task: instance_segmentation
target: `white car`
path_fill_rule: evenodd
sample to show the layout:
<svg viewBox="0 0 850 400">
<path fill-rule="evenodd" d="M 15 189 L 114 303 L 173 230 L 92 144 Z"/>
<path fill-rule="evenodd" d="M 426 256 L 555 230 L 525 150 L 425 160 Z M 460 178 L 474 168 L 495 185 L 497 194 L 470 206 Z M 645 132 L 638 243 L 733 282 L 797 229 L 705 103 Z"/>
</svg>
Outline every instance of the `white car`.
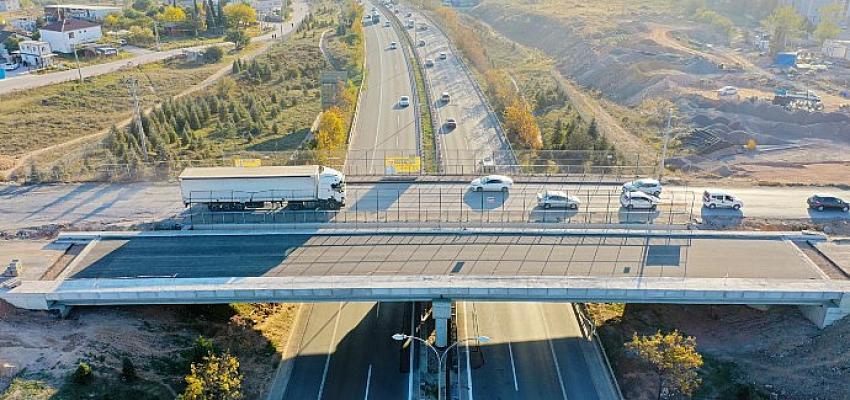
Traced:
<svg viewBox="0 0 850 400">
<path fill-rule="evenodd" d="M 451 131 L 457 128 L 457 121 L 453 118 L 448 118 L 445 123 L 444 125 L 445 129 L 445 131 Z"/>
<path fill-rule="evenodd" d="M 537 194 L 538 205 L 544 209 L 555 208 L 579 209 L 580 201 L 576 196 L 569 195 L 562 191 L 554 191 L 549 190 Z"/>
<path fill-rule="evenodd" d="M 730 208 L 736 210 L 743 208 L 743 202 L 734 196 L 726 192 L 718 190 L 706 190 L 703 194 L 703 206 L 710 209 L 721 208 Z"/>
<path fill-rule="evenodd" d="M 447 53 L 445 52 L 440 52 L 438 58 L 441 60 L 446 60 L 447 58 Z"/>
<path fill-rule="evenodd" d="M 506 176 L 498 175 L 489 175 L 474 180 L 470 183 L 469 190 L 478 192 L 489 191 L 495 191 L 508 192 L 513 183 L 512 179 Z"/>
<path fill-rule="evenodd" d="M 394 50 L 398 48 L 398 46 L 397 42 L 391 42 L 389 45 L 389 49 L 392 50 Z"/>
<path fill-rule="evenodd" d="M 426 68 L 430 68 L 434 66 L 434 60 L 429 58 L 425 60 L 425 66 Z"/>
<path fill-rule="evenodd" d="M 725 86 L 717 90 L 718 97 L 719 96 L 731 96 L 736 95 L 738 94 L 738 90 L 736 87 L 732 86 Z"/>
<path fill-rule="evenodd" d="M 445 103 L 449 103 L 451 98 L 449 93 L 447 92 L 442 92 L 440 99 L 441 102 Z"/>
<path fill-rule="evenodd" d="M 410 98 L 407 96 L 401 96 L 399 101 L 398 104 L 401 107 L 408 107 L 410 104 Z"/>
<path fill-rule="evenodd" d="M 385 21 L 383 26 L 386 27 L 390 27 L 391 25 L 389 21 Z"/>
<path fill-rule="evenodd" d="M 625 192 L 621 195 L 620 200 L 621 206 L 629 210 L 636 209 L 644 209 L 655 210 L 660 201 L 657 197 L 638 191 L 631 192 Z"/>
<path fill-rule="evenodd" d="M 651 195 L 655 197 L 659 197 L 662 191 L 662 186 L 658 180 L 654 179 L 639 179 L 634 181 L 625 183 L 622 187 L 622 192 L 642 192 Z"/>
</svg>

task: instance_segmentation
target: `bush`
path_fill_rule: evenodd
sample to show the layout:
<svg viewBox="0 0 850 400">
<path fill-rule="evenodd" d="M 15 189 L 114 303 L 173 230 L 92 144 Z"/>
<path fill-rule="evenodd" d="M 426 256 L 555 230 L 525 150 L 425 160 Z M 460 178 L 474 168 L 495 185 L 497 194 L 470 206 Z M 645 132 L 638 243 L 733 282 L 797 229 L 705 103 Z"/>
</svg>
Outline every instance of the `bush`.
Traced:
<svg viewBox="0 0 850 400">
<path fill-rule="evenodd" d="M 206 63 L 216 63 L 220 61 L 224 56 L 224 52 L 222 48 L 218 46 L 211 46 L 206 49 L 204 53 L 204 59 Z"/>
<path fill-rule="evenodd" d="M 125 381 L 129 381 L 137 379 L 137 374 L 134 365 L 130 359 L 125 357 L 122 361 L 122 367 L 121 376 Z"/>
<path fill-rule="evenodd" d="M 93 378 L 92 370 L 89 364 L 81 361 L 79 364 L 77 369 L 73 373 L 71 378 L 73 383 L 81 385 L 86 385 L 92 382 Z"/>
<path fill-rule="evenodd" d="M 234 43 L 236 49 L 241 49 L 248 45 L 250 38 L 244 29 L 232 29 L 228 30 L 225 36 L 225 40 Z"/>
</svg>

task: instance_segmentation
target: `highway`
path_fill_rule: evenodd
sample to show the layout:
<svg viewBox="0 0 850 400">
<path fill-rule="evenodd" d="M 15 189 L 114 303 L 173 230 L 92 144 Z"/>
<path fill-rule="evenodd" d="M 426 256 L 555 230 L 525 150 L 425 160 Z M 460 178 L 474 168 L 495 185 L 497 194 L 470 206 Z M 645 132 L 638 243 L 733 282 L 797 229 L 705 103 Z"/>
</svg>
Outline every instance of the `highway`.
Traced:
<svg viewBox="0 0 850 400">
<path fill-rule="evenodd" d="M 346 302 L 342 303 L 318 303 L 306 305 L 306 329 L 296 356 L 288 387 L 283 399 L 287 400 L 358 399 L 392 400 L 407 399 L 411 387 L 410 354 L 402 348 L 402 343 L 392 340 L 391 335 L 400 332 L 411 333 L 413 318 L 411 303 Z M 408 369 L 402 372 L 402 365 Z"/>
<path fill-rule="evenodd" d="M 75 69 L 49 73 L 41 75 L 29 74 L 18 76 L 0 81 L 0 95 L 79 79 L 80 72 L 84 78 L 106 74 L 127 68 L 160 61 L 179 54 L 187 50 L 197 50 L 212 46 L 233 45 L 226 41 L 225 43 L 198 46 L 160 51 L 152 51 L 144 52 L 127 59 L 83 67 L 79 71 Z M 308 5 L 302 1 L 293 1 L 292 5 L 293 11 L 291 15 L 291 19 L 283 23 L 267 23 L 275 27 L 272 32 L 250 39 L 255 42 L 259 42 L 272 40 L 272 35 L 286 35 L 294 30 L 294 26 L 299 23 L 309 11 Z"/>
<path fill-rule="evenodd" d="M 462 400 L 471 400 L 475 398 L 492 400 L 559 399 L 604 400 L 616 398 L 604 365 L 601 358 L 595 357 L 593 345 L 585 340 L 577 322 L 573 308 L 567 303 L 508 303 L 462 302 L 458 304 L 458 337 L 463 338 L 483 335 L 491 337 L 491 342 L 477 346 L 473 341 L 462 347 L 460 364 L 459 383 Z"/>
<path fill-rule="evenodd" d="M 356 124 L 349 145 L 349 162 L 345 170 L 357 174 L 370 174 L 381 173 L 385 170 L 384 157 L 393 157 L 416 156 L 418 147 L 414 118 L 418 117 L 413 106 L 402 107 L 398 104 L 401 96 L 407 96 L 412 99 L 413 94 L 408 65 L 398 34 L 394 27 L 385 27 L 386 16 L 382 15 L 381 22 L 364 24 L 364 32 L 366 40 L 366 79 L 361 96 Z M 369 16 L 372 5 L 364 2 L 365 12 Z M 390 42 L 397 43 L 398 49 L 390 49 Z"/>
<path fill-rule="evenodd" d="M 406 30 L 417 46 L 417 53 L 423 65 L 426 59 L 434 59 L 434 67 L 425 67 L 425 84 L 429 86 L 432 94 L 432 109 L 435 113 L 437 125 L 434 130 L 440 150 L 441 158 L 445 172 L 456 173 L 462 169 L 467 172 L 484 158 L 490 156 L 494 157 L 497 164 L 511 165 L 515 161 L 506 159 L 510 145 L 497 134 L 497 121 L 487 108 L 486 101 L 476 90 L 471 77 L 466 73 L 459 54 L 455 54 L 449 44 L 448 38 L 419 12 L 411 7 L 402 4 L 399 18 L 406 22 L 406 13 L 411 12 L 417 28 Z M 449 118 L 457 120 L 457 129 L 449 130 L 444 125 Z M 442 92 L 448 92 L 451 98 L 448 103 L 439 100 Z M 444 51 L 447 55 L 446 60 L 440 60 L 439 54 Z M 418 46 L 420 39 L 425 41 L 425 47 Z M 428 26 L 424 30 L 419 26 Z"/>
<path fill-rule="evenodd" d="M 501 219 L 517 222 L 540 220 L 550 222 L 559 220 L 580 223 L 587 221 L 633 222 L 650 221 L 666 223 L 671 215 L 675 215 L 674 222 L 682 223 L 692 216 L 707 223 L 720 222 L 732 225 L 739 224 L 746 218 L 823 222 L 850 219 L 848 214 L 837 211 L 818 212 L 806 209 L 805 199 L 813 193 L 828 192 L 850 200 L 850 190 L 824 187 L 728 187 L 728 191 L 743 200 L 744 206 L 740 213 L 729 210 L 709 210 L 701 207 L 700 200 L 704 187 L 666 186 L 662 197 L 664 203 L 658 213 L 628 213 L 616 204 L 619 187 L 614 185 L 534 184 L 516 183 L 509 195 L 467 193 L 463 184 L 415 183 L 373 183 L 367 184 L 349 184 L 347 188 L 347 205 L 337 220 L 402 221 L 485 221 L 497 222 Z M 178 183 L 142 183 L 94 183 L 17 186 L 0 186 L 0 230 L 11 230 L 57 224 L 84 226 L 111 224 L 124 226 L 165 221 L 205 223 L 232 222 L 249 221 L 270 222 L 321 221 L 307 212 L 262 210 L 252 213 L 209 213 L 197 208 L 187 210 L 182 206 Z M 578 194 L 583 204 L 579 211 L 557 210 L 543 210 L 535 208 L 537 192 L 544 189 L 558 189 Z"/>
</svg>

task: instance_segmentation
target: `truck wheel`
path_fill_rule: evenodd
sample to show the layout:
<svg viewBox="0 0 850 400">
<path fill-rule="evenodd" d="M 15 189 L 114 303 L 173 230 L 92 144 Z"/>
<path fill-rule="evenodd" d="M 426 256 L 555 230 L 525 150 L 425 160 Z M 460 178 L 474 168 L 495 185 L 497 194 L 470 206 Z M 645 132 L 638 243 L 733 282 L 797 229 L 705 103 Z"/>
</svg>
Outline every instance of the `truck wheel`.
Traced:
<svg viewBox="0 0 850 400">
<path fill-rule="evenodd" d="M 709 207 L 710 209 L 714 209 L 716 208 L 716 204 L 712 203 L 710 205 L 709 203 Z"/>
<path fill-rule="evenodd" d="M 543 206 L 544 209 L 549 209 L 551 208 L 551 204 L 545 203 Z"/>
</svg>

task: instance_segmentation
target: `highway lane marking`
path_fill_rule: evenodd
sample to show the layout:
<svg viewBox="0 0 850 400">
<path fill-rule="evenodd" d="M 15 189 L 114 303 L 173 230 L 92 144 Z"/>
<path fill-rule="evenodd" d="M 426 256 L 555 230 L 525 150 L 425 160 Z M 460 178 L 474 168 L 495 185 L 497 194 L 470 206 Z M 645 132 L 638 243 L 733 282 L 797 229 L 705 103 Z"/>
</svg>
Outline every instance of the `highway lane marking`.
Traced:
<svg viewBox="0 0 850 400">
<path fill-rule="evenodd" d="M 468 341 L 464 345 L 466 352 L 466 365 L 468 388 L 468 400 L 473 400 L 473 388 L 471 372 L 471 368 L 470 355 Z M 463 302 L 464 324 L 464 334 L 468 335 L 469 332 L 468 327 L 468 321 L 469 317 L 467 315 L 467 303 Z"/>
<path fill-rule="evenodd" d="M 511 341 L 508 341 L 508 345 L 511 364 L 512 371 L 513 375 L 514 385 L 515 391 L 519 392 L 518 391 L 518 384 L 516 370 L 513 352 L 512 351 L 512 346 Z"/>
<path fill-rule="evenodd" d="M 380 89 L 378 116 L 376 124 L 376 131 L 375 140 L 373 148 L 373 155 L 369 169 L 370 175 L 373 171 L 377 151 L 378 141 L 380 134 L 381 117 L 384 105 L 383 106 L 384 94 L 384 87 L 382 77 L 382 72 L 384 68 L 383 61 L 383 52 L 386 48 L 381 47 L 381 42 L 377 31 L 373 30 L 379 49 L 379 73 L 377 76 Z"/>
<path fill-rule="evenodd" d="M 332 355 L 335 350 L 335 342 L 339 325 L 341 314 L 342 307 L 344 303 L 340 303 L 335 322 L 334 327 L 332 334 L 331 340 L 328 347 L 328 352 L 325 363 L 321 381 L 318 394 L 317 396 L 317 400 L 321 400 L 327 376 L 329 369 L 330 360 Z"/>
<path fill-rule="evenodd" d="M 565 386 L 558 361 L 554 346 L 550 338 L 551 337 L 549 332 L 548 323 L 541 303 L 538 303 L 538 309 L 540 313 L 543 324 L 545 336 L 552 356 L 558 378 L 559 383 L 562 394 L 563 400 L 568 400 L 566 393 Z"/>
<path fill-rule="evenodd" d="M 369 396 L 370 387 L 370 383 L 372 374 L 372 364 L 370 364 L 368 370 L 367 376 L 365 393 L 364 400 L 368 400 Z"/>
</svg>

